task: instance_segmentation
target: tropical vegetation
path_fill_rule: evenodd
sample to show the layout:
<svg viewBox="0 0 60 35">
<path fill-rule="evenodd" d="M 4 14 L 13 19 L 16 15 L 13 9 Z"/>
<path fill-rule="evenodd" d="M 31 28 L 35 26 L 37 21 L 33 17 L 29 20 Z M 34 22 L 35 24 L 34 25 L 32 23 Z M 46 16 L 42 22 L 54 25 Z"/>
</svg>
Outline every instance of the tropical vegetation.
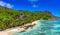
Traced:
<svg viewBox="0 0 60 35">
<path fill-rule="evenodd" d="M 26 10 L 16 10 L 4 7 L 0 6 L 0 31 L 5 30 L 9 28 L 10 28 L 23 25 L 24 24 L 29 23 L 36 20 L 43 19 L 47 19 L 53 17 L 51 13 L 48 11 L 36 11 L 34 12 Z"/>
</svg>

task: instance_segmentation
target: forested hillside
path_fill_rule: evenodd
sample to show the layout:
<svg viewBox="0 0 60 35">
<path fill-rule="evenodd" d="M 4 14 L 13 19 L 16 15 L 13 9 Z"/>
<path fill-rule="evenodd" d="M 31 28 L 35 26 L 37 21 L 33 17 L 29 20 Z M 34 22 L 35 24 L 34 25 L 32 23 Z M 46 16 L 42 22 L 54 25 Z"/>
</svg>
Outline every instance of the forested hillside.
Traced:
<svg viewBox="0 0 60 35">
<path fill-rule="evenodd" d="M 8 8 L 7 8 L 0 6 L 0 31 L 3 30 L 13 27 L 19 26 L 24 24 L 32 22 L 36 20 L 43 19 L 47 19 L 45 20 L 50 19 L 53 17 L 57 19 L 58 18 L 54 16 L 48 11 L 37 11 L 33 12 L 25 10 L 15 10 Z"/>
</svg>

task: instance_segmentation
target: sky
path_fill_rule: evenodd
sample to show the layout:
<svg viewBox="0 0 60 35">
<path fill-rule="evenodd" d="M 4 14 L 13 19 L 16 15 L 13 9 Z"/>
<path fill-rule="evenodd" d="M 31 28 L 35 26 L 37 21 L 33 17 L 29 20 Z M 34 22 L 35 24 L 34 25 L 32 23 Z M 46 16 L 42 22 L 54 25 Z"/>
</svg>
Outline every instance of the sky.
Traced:
<svg viewBox="0 0 60 35">
<path fill-rule="evenodd" d="M 53 15 L 60 17 L 60 0 L 0 0 L 0 6 L 3 6 L 8 8 L 12 8 L 18 10 L 27 10 L 36 11 L 41 10 L 42 11 L 46 10 L 50 11 Z"/>
</svg>

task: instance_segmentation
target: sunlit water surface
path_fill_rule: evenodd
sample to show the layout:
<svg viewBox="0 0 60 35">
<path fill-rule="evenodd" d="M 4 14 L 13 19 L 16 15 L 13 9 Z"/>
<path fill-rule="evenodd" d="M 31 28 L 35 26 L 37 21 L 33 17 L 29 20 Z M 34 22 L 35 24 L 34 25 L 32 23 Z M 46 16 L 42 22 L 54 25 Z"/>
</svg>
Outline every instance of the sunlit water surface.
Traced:
<svg viewBox="0 0 60 35">
<path fill-rule="evenodd" d="M 30 28 L 28 29 L 24 32 L 17 32 L 12 35 L 60 35 L 60 20 L 40 20 L 39 22 L 38 20 L 38 25 L 33 27 L 34 28 Z"/>
</svg>

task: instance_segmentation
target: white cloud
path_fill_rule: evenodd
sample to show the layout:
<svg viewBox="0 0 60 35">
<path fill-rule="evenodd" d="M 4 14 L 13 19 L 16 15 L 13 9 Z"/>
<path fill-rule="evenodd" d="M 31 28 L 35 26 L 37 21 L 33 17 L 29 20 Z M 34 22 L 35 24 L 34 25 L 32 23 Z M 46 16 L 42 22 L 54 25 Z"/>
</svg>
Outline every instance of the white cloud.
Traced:
<svg viewBox="0 0 60 35">
<path fill-rule="evenodd" d="M 37 8 L 38 6 L 39 5 L 34 4 L 40 0 L 28 0 L 32 5 L 33 8 Z"/>
<path fill-rule="evenodd" d="M 14 6 L 8 3 L 7 5 L 6 3 L 6 7 L 11 8 Z"/>
<path fill-rule="evenodd" d="M 0 1 L 0 6 L 7 7 L 8 8 L 12 8 L 14 6 L 10 4 L 2 1 Z"/>
<path fill-rule="evenodd" d="M 0 1 L 0 6 L 5 6 L 6 2 L 5 4 L 3 1 Z"/>
<path fill-rule="evenodd" d="M 34 6 L 31 6 L 35 8 L 39 6 L 37 5 L 33 5 Z"/>
</svg>

